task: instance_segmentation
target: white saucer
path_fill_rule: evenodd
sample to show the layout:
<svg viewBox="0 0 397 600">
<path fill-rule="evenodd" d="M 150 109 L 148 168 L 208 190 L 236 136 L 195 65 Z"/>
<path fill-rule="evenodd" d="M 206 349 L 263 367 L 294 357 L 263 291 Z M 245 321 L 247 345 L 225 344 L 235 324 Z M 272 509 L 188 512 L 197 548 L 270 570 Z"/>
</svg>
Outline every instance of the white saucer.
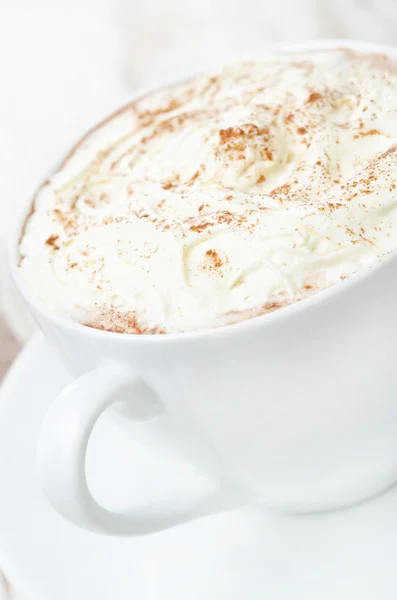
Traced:
<svg viewBox="0 0 397 600">
<path fill-rule="evenodd" d="M 52 398 L 70 380 L 67 372 L 41 335 L 37 335 L 22 352 L 4 383 L 0 396 L 0 565 L 12 583 L 31 600 L 239 600 L 353 600 L 395 599 L 397 591 L 397 489 L 361 506 L 334 514 L 303 517 L 282 517 L 254 508 L 209 518 L 145 538 L 134 539 L 102 537 L 79 530 L 59 518 L 47 504 L 37 484 L 34 468 L 35 443 L 40 422 Z M 168 490 L 175 487 L 170 478 L 175 469 L 170 463 L 159 466 L 159 459 L 121 437 L 118 424 L 107 421 L 97 426 L 102 448 L 94 443 L 89 462 L 93 481 L 101 475 L 106 475 L 108 498 L 121 493 L 114 489 L 112 477 L 124 478 L 127 483 L 123 502 L 133 494 L 138 501 L 159 491 L 151 484 L 154 464 L 163 477 L 156 485 Z M 132 462 L 147 460 L 147 470 L 140 474 Z M 117 438 L 117 450 L 111 445 Z"/>
</svg>

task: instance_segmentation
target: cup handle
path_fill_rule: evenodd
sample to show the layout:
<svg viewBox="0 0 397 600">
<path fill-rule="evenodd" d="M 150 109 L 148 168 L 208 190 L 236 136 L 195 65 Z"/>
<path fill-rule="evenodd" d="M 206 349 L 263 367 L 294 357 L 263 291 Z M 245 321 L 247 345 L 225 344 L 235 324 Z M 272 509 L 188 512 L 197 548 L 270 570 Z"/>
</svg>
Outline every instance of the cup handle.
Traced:
<svg viewBox="0 0 397 600">
<path fill-rule="evenodd" d="M 87 446 L 94 426 L 101 414 L 111 406 L 120 403 L 120 395 L 127 390 L 132 411 L 140 412 L 139 404 L 142 410 L 142 381 L 125 366 L 109 365 L 99 367 L 84 374 L 63 390 L 52 403 L 43 421 L 39 435 L 37 450 L 37 461 L 38 471 L 44 493 L 52 506 L 59 514 L 83 528 L 99 533 L 121 535 L 141 535 L 155 532 L 214 513 L 236 508 L 246 503 L 241 492 L 232 485 L 221 482 L 218 493 L 194 506 L 178 506 L 176 498 L 174 508 L 166 507 L 162 509 L 138 510 L 134 513 L 122 514 L 110 511 L 98 504 L 91 494 L 87 482 L 85 468 Z M 150 389 L 145 387 L 146 393 L 150 393 Z"/>
</svg>

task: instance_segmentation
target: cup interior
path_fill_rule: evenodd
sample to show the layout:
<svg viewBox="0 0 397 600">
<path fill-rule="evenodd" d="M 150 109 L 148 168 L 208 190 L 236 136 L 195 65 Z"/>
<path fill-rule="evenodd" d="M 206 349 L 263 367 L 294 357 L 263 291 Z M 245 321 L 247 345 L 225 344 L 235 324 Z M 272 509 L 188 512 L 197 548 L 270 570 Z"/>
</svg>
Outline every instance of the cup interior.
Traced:
<svg viewBox="0 0 397 600">
<path fill-rule="evenodd" d="M 259 326 L 270 326 L 280 320 L 297 315 L 302 311 L 306 311 L 355 285 L 365 278 L 370 277 L 376 270 L 384 268 L 397 257 L 397 250 L 374 266 L 362 269 L 342 282 L 333 285 L 300 302 L 294 302 L 273 312 L 252 317 L 243 321 L 214 328 L 162 335 L 144 335 L 115 333 L 92 328 L 70 320 L 53 312 L 28 289 L 18 268 L 20 258 L 19 245 L 25 223 L 33 208 L 35 195 L 47 178 L 59 169 L 66 156 L 88 135 L 102 123 L 110 119 L 133 101 L 165 87 L 175 85 L 195 75 L 187 75 L 180 81 L 169 80 L 148 88 L 141 89 L 132 95 L 119 107 L 88 126 L 85 132 L 77 141 L 73 140 L 70 146 L 42 178 L 26 186 L 26 199 L 20 211 L 16 213 L 8 244 L 8 261 L 13 280 L 31 311 L 43 316 L 59 326 L 83 332 L 87 335 L 131 340 L 137 338 L 146 343 L 154 343 L 207 336 L 221 335 Z M 397 47 L 351 40 L 334 39 L 332 40 L 314 40 L 287 44 L 283 43 L 270 45 L 265 47 L 262 58 L 269 53 L 278 52 L 299 53 L 312 51 L 333 50 L 340 48 L 346 48 L 362 53 L 380 54 L 397 60 Z M 261 59 L 256 55 L 255 59 Z"/>
</svg>

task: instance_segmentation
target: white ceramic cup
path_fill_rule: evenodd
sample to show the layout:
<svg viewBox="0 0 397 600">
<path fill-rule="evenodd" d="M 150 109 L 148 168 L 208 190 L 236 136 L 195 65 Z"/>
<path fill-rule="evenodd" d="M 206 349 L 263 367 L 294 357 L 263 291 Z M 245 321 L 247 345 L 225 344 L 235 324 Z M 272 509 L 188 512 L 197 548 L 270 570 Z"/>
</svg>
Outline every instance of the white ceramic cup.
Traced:
<svg viewBox="0 0 397 600">
<path fill-rule="evenodd" d="M 378 493 L 397 481 L 397 260 L 394 256 L 305 301 L 241 323 L 198 332 L 166 335 L 125 335 L 95 330 L 54 315 L 29 292 L 17 269 L 17 248 L 23 216 L 13 242 L 11 262 L 14 276 L 23 295 L 46 338 L 68 362 L 77 379 L 54 400 L 43 423 L 38 442 L 38 470 L 46 496 L 58 512 L 78 525 L 98 532 L 140 534 L 159 530 L 200 516 L 257 501 L 282 510 L 299 511 L 327 510 L 353 504 Z M 102 412 L 122 406 L 126 429 L 130 418 L 143 418 L 159 424 L 159 437 L 152 436 L 159 453 L 165 442 L 217 483 L 214 496 L 191 506 L 177 500 L 160 509 L 116 514 L 100 506 L 89 491 L 85 473 L 85 456 L 92 429 Z M 308 44 L 303 47 L 329 48 L 342 45 L 397 56 L 397 50 L 377 46 L 334 41 Z"/>
</svg>

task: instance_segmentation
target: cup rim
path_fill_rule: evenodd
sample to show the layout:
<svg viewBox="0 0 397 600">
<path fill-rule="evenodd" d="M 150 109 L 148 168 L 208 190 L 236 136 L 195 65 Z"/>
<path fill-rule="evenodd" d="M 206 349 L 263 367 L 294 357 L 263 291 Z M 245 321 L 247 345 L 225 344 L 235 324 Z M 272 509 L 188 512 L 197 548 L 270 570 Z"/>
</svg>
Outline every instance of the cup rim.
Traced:
<svg viewBox="0 0 397 600">
<path fill-rule="evenodd" d="M 163 334 L 140 334 L 118 333 L 94 328 L 72 320 L 55 312 L 30 290 L 22 276 L 19 267 L 19 244 L 24 224 L 34 201 L 34 195 L 48 176 L 52 175 L 74 146 L 78 145 L 86 135 L 133 101 L 165 86 L 176 85 L 185 78 L 180 78 L 159 82 L 155 85 L 139 88 L 115 109 L 106 112 L 103 118 L 97 120 L 86 129 L 78 139 L 73 141 L 70 148 L 65 150 L 54 166 L 46 171 L 46 176 L 42 176 L 35 186 L 30 185 L 27 189 L 26 200 L 16 214 L 15 223 L 9 238 L 8 251 L 8 262 L 12 278 L 26 303 L 33 313 L 41 316 L 50 321 L 57 327 L 68 330 L 72 333 L 85 335 L 95 340 L 111 340 L 123 343 L 155 344 L 180 343 L 210 339 L 250 332 L 258 327 L 267 328 L 329 302 L 337 296 L 347 292 L 374 273 L 387 267 L 397 256 L 397 249 L 376 264 L 362 269 L 345 280 L 337 283 L 326 289 L 321 291 L 306 299 L 289 304 L 272 312 L 259 315 L 234 323 L 189 331 Z M 264 56 L 270 52 L 296 52 L 345 48 L 365 53 L 382 54 L 397 59 L 397 46 L 360 41 L 340 39 L 329 39 L 325 40 L 312 40 L 289 43 L 278 43 L 266 45 L 260 55 Z"/>
</svg>

